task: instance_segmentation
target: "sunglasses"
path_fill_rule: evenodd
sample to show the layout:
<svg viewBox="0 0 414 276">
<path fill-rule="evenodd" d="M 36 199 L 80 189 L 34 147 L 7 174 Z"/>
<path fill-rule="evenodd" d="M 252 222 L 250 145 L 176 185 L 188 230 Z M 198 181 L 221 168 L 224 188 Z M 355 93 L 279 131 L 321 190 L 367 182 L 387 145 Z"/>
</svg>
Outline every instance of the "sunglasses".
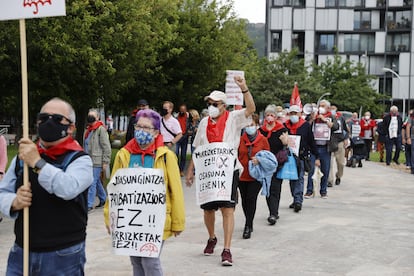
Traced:
<svg viewBox="0 0 414 276">
<path fill-rule="evenodd" d="M 208 102 L 207 105 L 207 107 L 211 106 L 211 105 L 215 107 L 219 107 L 217 106 L 222 105 L 222 103 L 213 102 L 213 103 Z"/>
<path fill-rule="evenodd" d="M 40 113 L 37 115 L 37 119 L 39 123 L 43 123 L 50 119 L 53 119 L 55 122 L 60 123 L 61 123 L 63 119 L 65 119 L 70 123 L 72 123 L 72 121 L 66 117 L 60 114 L 54 114 L 44 113 Z"/>
</svg>

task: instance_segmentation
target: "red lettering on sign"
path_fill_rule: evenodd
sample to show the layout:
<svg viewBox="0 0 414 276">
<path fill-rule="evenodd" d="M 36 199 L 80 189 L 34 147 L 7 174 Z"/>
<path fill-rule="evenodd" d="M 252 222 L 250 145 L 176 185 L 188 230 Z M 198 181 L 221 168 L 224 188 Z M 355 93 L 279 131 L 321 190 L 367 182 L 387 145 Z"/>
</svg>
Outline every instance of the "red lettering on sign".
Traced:
<svg viewBox="0 0 414 276">
<path fill-rule="evenodd" d="M 50 5 L 52 5 L 52 0 L 24 0 L 23 3 L 23 7 L 25 8 L 34 6 L 35 10 L 34 9 L 33 14 L 38 14 L 39 10 L 39 5 L 41 4 L 43 7 L 47 2 Z"/>
</svg>

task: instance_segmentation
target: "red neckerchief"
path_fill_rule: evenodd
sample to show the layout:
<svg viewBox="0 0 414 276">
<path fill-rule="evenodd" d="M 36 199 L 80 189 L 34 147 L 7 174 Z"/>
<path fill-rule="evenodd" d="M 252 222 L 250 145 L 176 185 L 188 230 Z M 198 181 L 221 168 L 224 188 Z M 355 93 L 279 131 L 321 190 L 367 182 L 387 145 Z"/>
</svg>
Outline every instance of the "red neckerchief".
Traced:
<svg viewBox="0 0 414 276">
<path fill-rule="evenodd" d="M 306 121 L 304 119 L 300 118 L 298 122 L 296 124 L 292 124 L 290 120 L 289 120 L 285 123 L 287 128 L 289 129 L 291 134 L 294 135 L 296 135 L 297 131 L 297 129 L 303 125 Z"/>
<path fill-rule="evenodd" d="M 163 139 L 162 135 L 158 135 L 155 139 L 154 143 L 151 144 L 148 148 L 144 149 L 141 148 L 136 141 L 136 139 L 132 139 L 123 147 L 131 154 L 137 154 L 141 155 L 142 160 L 142 164 L 144 164 L 144 161 L 145 155 L 149 155 L 155 158 L 155 153 L 156 149 L 163 145 Z"/>
<path fill-rule="evenodd" d="M 275 126 L 270 130 L 269 131 L 266 127 L 266 123 L 263 124 L 261 128 L 266 133 L 266 138 L 269 138 L 271 136 L 272 132 L 275 132 L 285 127 L 284 126 L 284 125 L 277 121 L 275 121 Z"/>
<path fill-rule="evenodd" d="M 331 112 L 327 112 L 326 114 L 322 114 L 324 116 L 324 118 L 332 118 L 332 116 Z M 317 118 L 315 121 L 315 122 L 320 123 L 326 123 L 320 120 L 322 119 Z M 317 116 L 320 115 L 322 115 L 319 113 L 318 112 Z"/>
<path fill-rule="evenodd" d="M 341 112 L 337 112 L 335 116 L 337 120 L 338 119 L 342 116 L 342 113 Z"/>
<path fill-rule="evenodd" d="M 223 142 L 224 130 L 225 130 L 226 122 L 228 118 L 230 112 L 226 110 L 218 119 L 216 123 L 215 124 L 209 116 L 208 121 L 206 132 L 209 143 L 218 142 Z"/>
<path fill-rule="evenodd" d="M 247 147 L 251 146 L 255 146 L 260 140 L 260 139 L 264 137 L 260 132 L 257 132 L 257 135 L 254 141 L 250 141 L 246 132 L 244 132 L 244 133 L 241 138 L 242 138 L 242 139 L 244 143 Z"/>
<path fill-rule="evenodd" d="M 104 125 L 102 121 L 96 121 L 94 124 L 90 125 L 89 124 L 85 133 L 85 139 L 87 139 L 87 138 L 91 132 Z"/>
<path fill-rule="evenodd" d="M 57 159 L 57 156 L 64 154 L 69 151 L 83 151 L 83 149 L 76 140 L 74 140 L 70 135 L 69 137 L 60 143 L 51 147 L 47 148 L 45 148 L 41 146 L 40 141 L 37 145 L 39 154 L 43 154 L 55 160 Z"/>
</svg>

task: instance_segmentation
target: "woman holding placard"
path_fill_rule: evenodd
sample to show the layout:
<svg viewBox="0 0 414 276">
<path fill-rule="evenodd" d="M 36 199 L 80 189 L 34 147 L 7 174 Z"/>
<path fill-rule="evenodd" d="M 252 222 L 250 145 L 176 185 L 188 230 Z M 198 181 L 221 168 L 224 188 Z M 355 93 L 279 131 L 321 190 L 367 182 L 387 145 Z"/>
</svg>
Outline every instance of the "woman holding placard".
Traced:
<svg viewBox="0 0 414 276">
<path fill-rule="evenodd" d="M 164 240 L 172 236 L 177 236 L 184 230 L 185 220 L 185 213 L 184 200 L 179 170 L 176 155 L 164 145 L 162 136 L 160 134 L 160 122 L 161 118 L 159 114 L 152 110 L 148 109 L 139 111 L 136 116 L 136 121 L 134 135 L 135 139 L 131 139 L 117 154 L 114 161 L 113 176 L 119 168 L 132 168 L 136 167 L 162 169 L 164 173 L 164 179 L 166 194 L 166 215 L 163 239 Z M 131 261 L 133 268 L 133 275 L 163 275 L 159 257 L 148 257 L 130 256 Z M 107 198 L 104 210 L 105 222 L 108 232 L 110 231 L 109 222 L 109 202 Z M 130 191 L 136 193 L 140 191 Z"/>
</svg>

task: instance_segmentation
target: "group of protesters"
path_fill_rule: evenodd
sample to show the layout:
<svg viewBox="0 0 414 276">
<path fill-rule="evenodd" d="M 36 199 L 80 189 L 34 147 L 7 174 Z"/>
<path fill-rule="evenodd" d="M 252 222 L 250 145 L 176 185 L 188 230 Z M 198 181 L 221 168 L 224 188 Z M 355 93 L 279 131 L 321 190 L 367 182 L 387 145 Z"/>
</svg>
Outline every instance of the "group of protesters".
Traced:
<svg viewBox="0 0 414 276">
<path fill-rule="evenodd" d="M 302 210 L 305 198 L 312 198 L 318 193 L 322 199 L 328 199 L 328 187 L 340 184 L 348 158 L 355 165 L 362 166 L 362 159 L 369 160 L 374 136 L 379 135 L 377 149 L 386 148 L 386 164 L 390 166 L 391 158 L 397 165 L 401 145 L 408 149 L 414 137 L 412 130 L 414 116 L 412 110 L 405 124 L 394 105 L 378 124 L 367 111 L 361 120 L 355 112 L 348 123 L 335 105 L 324 99 L 306 109 L 299 102 L 294 102 L 287 109 L 271 104 L 265 108 L 262 121 L 256 111 L 255 101 L 243 77 L 237 76 L 233 79 L 242 92 L 245 108 L 229 111 L 226 94 L 220 91 L 214 91 L 204 98 L 208 108 L 199 114 L 195 109 L 187 110 L 185 103 L 178 106 L 178 113 L 174 115 L 174 104 L 170 101 L 163 102 L 160 113 L 152 110 L 145 99 L 141 99 L 132 114 L 126 135 L 126 143 L 117 153 L 112 166 L 112 177 L 118 170 L 129 168 L 159 169 L 163 172 L 166 212 L 162 240 L 179 235 L 185 228 L 185 211 L 181 177 L 185 177 L 186 186 L 197 185 L 199 165 L 195 159 L 186 164 L 189 143 L 191 153 L 207 146 L 226 148 L 229 155 L 222 158 L 223 164 L 232 153 L 235 162 L 230 167 L 231 173 L 229 181 L 223 183 L 220 193 L 224 198 L 207 200 L 200 204 L 208 236 L 207 243 L 203 251 L 203 255 L 213 255 L 218 241 L 215 228 L 215 213 L 220 209 L 223 219 L 223 249 L 221 253 L 221 265 L 233 266 L 231 246 L 235 223 L 234 213 L 240 191 L 242 209 L 245 216 L 243 239 L 251 238 L 259 192 L 265 197 L 268 209 L 267 223 L 272 227 L 279 220 L 279 207 L 283 180 L 289 181 L 292 202 L 289 206 L 296 214 Z M 87 125 L 82 148 L 73 137 L 76 119 L 74 110 L 70 104 L 56 97 L 45 103 L 37 117 L 39 139 L 36 143 L 26 138 L 19 140 L 19 153 L 11 162 L 0 183 L 0 211 L 7 216 L 16 219 L 14 230 L 16 239 L 8 258 L 7 275 L 21 275 L 23 270 L 23 230 L 24 226 L 23 211 L 27 207 L 34 222 L 30 224 L 30 254 L 29 271 L 42 275 L 55 274 L 58 270 L 60 275 L 83 275 L 85 262 L 85 243 L 88 212 L 104 207 L 104 223 L 110 235 L 116 227 L 107 194 L 102 184 L 102 174 L 110 167 L 111 151 L 108 133 L 97 110 L 91 108 L 87 115 Z M 159 257 L 130 255 L 134 275 L 163 275 Z M 356 148 L 351 146 L 362 142 L 366 153 L 360 157 L 356 157 Z M 23 164 L 28 164 L 29 182 L 24 184 Z M 407 165 L 413 170 L 410 154 Z M 397 150 L 392 159 L 393 147 Z"/>
</svg>

